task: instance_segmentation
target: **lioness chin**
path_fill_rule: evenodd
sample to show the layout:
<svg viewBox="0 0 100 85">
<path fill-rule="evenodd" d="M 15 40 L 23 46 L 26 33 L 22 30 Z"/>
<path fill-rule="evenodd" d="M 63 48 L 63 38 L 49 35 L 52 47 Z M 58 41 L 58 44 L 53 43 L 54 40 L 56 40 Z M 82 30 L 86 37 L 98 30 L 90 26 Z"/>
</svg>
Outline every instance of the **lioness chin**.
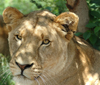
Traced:
<svg viewBox="0 0 100 85">
<path fill-rule="evenodd" d="M 8 36 L 10 53 L 12 57 L 11 61 L 10 62 L 10 69 L 13 75 L 16 85 L 98 85 L 100 84 L 99 80 L 100 76 L 100 52 L 99 52 L 91 47 L 87 42 L 75 36 L 74 33 L 77 29 L 77 27 L 79 19 L 77 15 L 71 12 L 65 12 L 57 16 L 47 11 L 35 11 L 30 13 L 26 15 L 22 14 L 21 12 L 16 9 L 11 7 L 7 7 L 4 11 L 3 14 L 3 18 L 7 28 L 9 30 L 9 34 Z"/>
</svg>

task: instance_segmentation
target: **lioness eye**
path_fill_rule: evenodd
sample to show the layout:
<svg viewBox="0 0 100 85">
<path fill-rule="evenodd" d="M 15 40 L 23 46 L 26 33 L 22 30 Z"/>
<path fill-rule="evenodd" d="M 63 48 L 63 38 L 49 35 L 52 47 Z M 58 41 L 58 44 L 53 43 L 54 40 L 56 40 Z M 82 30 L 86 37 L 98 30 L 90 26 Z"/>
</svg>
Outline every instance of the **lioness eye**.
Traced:
<svg viewBox="0 0 100 85">
<path fill-rule="evenodd" d="M 22 40 L 22 36 L 17 35 L 14 37 L 18 40 Z"/>
<path fill-rule="evenodd" d="M 47 39 L 43 40 L 42 44 L 49 44 L 51 42 Z"/>
</svg>

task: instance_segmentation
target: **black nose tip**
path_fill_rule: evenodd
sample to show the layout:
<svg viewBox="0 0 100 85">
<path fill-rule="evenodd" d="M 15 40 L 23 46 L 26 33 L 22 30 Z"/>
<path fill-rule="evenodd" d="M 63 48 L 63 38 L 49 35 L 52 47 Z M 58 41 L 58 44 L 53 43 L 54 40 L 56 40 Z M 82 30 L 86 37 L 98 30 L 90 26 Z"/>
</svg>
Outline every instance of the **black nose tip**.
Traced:
<svg viewBox="0 0 100 85">
<path fill-rule="evenodd" d="M 22 70 L 24 70 L 33 66 L 35 64 L 31 63 L 33 64 L 28 64 L 22 65 L 17 62 L 16 61 L 17 66 Z"/>
</svg>

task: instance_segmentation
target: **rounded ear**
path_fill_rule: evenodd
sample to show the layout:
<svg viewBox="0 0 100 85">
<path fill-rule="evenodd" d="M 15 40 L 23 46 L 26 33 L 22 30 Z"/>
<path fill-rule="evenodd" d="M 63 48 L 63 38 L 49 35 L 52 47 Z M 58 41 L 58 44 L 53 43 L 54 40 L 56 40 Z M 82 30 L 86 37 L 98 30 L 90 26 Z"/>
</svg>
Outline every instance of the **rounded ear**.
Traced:
<svg viewBox="0 0 100 85">
<path fill-rule="evenodd" d="M 61 14 L 55 18 L 55 22 L 58 23 L 64 27 L 66 29 L 64 31 L 68 32 L 67 33 L 66 37 L 69 41 L 73 36 L 73 31 L 74 33 L 77 29 L 79 18 L 75 13 L 69 12 L 65 12 Z"/>
<path fill-rule="evenodd" d="M 20 19 L 24 16 L 22 13 L 15 8 L 11 7 L 7 7 L 3 12 L 3 19 L 6 24 L 9 25 L 8 28 L 12 28 L 10 27 L 12 26 Z"/>
</svg>

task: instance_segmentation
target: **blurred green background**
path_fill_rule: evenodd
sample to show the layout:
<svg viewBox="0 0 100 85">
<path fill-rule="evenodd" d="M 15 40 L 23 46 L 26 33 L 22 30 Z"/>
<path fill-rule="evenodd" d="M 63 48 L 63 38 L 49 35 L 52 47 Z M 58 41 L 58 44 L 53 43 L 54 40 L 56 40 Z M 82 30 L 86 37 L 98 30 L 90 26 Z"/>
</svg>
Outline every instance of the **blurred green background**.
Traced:
<svg viewBox="0 0 100 85">
<path fill-rule="evenodd" d="M 1 15 L 3 11 L 6 7 L 11 6 L 16 8 L 22 12 L 22 13 L 26 14 L 32 11 L 38 10 L 47 9 L 54 13 L 55 14 L 57 14 L 58 16 L 58 14 L 67 10 L 66 3 L 65 5 L 66 1 L 67 0 L 40 0 L 42 1 L 38 0 L 0 0 L 0 13 Z"/>
<path fill-rule="evenodd" d="M 47 9 L 53 13 L 57 15 L 58 15 L 63 12 L 68 11 L 67 7 L 66 6 L 66 2 L 67 4 L 66 0 L 40 0 L 42 1 L 38 0 L 0 0 L 0 15 L 2 15 L 3 11 L 6 7 L 11 6 L 16 8 L 22 12 L 22 13 L 26 14 L 32 11 L 39 10 Z M 92 46 L 98 50 L 100 50 L 100 0 L 87 0 L 87 3 L 89 8 L 89 12 L 90 20 L 88 24 L 85 26 L 89 28 L 85 33 L 76 33 L 77 36 L 80 36 L 89 42 Z M 10 61 L 9 57 L 6 57 L 1 54 L 0 55 L 0 85 L 14 85 L 14 81 L 13 83 L 11 73 L 9 69 L 9 65 L 8 62 Z"/>
</svg>

